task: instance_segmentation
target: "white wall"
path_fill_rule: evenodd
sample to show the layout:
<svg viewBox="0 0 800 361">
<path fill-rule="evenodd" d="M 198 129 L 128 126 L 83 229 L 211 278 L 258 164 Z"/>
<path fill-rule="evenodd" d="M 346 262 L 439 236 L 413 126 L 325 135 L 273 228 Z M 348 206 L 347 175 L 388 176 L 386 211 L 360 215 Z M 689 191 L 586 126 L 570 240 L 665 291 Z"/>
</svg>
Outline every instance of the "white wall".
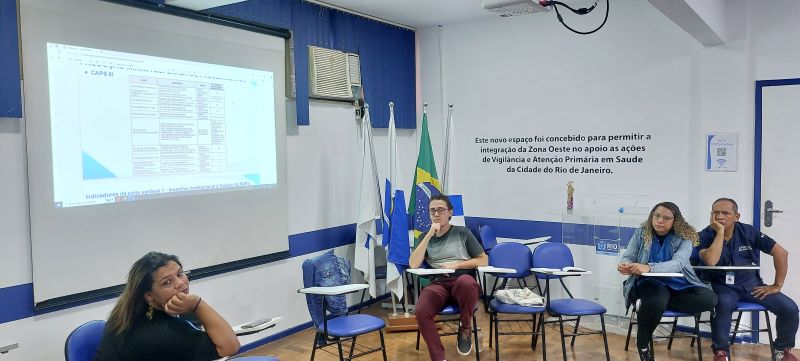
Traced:
<svg viewBox="0 0 800 361">
<path fill-rule="evenodd" d="M 588 201 L 601 194 L 650 194 L 648 208 L 658 201 L 669 200 L 678 204 L 691 224 L 700 229 L 707 225 L 711 201 L 722 196 L 738 199 L 744 223 L 752 221 L 754 143 L 754 80 L 800 77 L 800 26 L 793 17 L 800 11 L 800 4 L 789 0 L 771 2 L 768 6 L 756 1 L 747 1 L 747 21 L 731 34 L 743 34 L 720 46 L 704 47 L 645 1 L 625 0 L 613 2 L 607 25 L 597 33 L 587 36 L 575 35 L 560 25 L 553 14 L 539 14 L 426 28 L 418 30 L 422 97 L 432 104 L 455 103 L 459 133 L 457 163 L 469 215 L 539 221 L 560 221 L 566 198 L 566 181 L 575 180 L 575 212 L 593 209 Z M 614 174 L 514 174 L 495 164 L 481 162 L 480 144 L 475 144 L 475 137 L 498 137 L 603 133 L 623 133 L 628 129 L 654 134 L 642 165 L 617 167 Z M 739 132 L 739 170 L 735 172 L 704 172 L 705 134 L 709 132 Z M 587 246 L 576 258 L 593 258 L 593 250 Z M 587 19 L 575 27 L 590 29 L 593 20 Z M 432 128 L 432 137 L 440 136 L 439 129 Z M 603 257 L 596 265 L 611 263 Z M 600 210 L 613 213 L 613 207 Z"/>
</svg>

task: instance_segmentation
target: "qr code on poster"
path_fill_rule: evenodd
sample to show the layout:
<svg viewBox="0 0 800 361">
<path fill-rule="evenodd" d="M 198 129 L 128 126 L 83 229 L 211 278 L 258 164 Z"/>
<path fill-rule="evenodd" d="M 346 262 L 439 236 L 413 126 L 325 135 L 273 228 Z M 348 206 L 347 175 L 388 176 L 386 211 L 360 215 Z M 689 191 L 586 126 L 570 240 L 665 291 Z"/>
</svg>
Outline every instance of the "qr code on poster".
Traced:
<svg viewBox="0 0 800 361">
<path fill-rule="evenodd" d="M 719 156 L 723 157 L 727 155 L 726 153 L 727 149 L 728 148 L 717 148 L 716 151 L 716 155 Z"/>
</svg>

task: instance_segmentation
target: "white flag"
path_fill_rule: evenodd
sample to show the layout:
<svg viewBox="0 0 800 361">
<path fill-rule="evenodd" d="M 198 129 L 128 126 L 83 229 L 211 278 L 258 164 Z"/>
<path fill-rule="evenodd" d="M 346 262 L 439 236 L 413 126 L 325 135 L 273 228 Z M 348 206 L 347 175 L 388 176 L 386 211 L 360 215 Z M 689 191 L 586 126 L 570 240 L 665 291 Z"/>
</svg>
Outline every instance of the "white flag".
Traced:
<svg viewBox="0 0 800 361">
<path fill-rule="evenodd" d="M 394 116 L 394 105 L 390 102 L 390 114 L 388 132 L 388 141 L 389 145 L 388 158 L 389 167 L 384 189 L 384 211 L 382 244 L 386 251 L 387 263 L 386 285 L 388 290 L 394 293 L 400 300 L 403 296 L 403 285 L 401 275 L 408 266 L 408 260 L 410 255 L 409 238 L 409 224 L 405 201 L 404 192 L 397 187 L 403 183 L 400 179 L 399 164 Z"/>
<path fill-rule="evenodd" d="M 381 216 L 380 190 L 378 183 L 377 171 L 373 151 L 371 126 L 368 106 L 366 106 L 361 128 L 362 150 L 361 175 L 359 185 L 358 215 L 356 227 L 354 267 L 363 273 L 365 281 L 369 284 L 369 292 L 372 297 L 377 297 L 375 275 L 375 267 L 374 250 L 377 237 L 376 222 Z"/>
</svg>

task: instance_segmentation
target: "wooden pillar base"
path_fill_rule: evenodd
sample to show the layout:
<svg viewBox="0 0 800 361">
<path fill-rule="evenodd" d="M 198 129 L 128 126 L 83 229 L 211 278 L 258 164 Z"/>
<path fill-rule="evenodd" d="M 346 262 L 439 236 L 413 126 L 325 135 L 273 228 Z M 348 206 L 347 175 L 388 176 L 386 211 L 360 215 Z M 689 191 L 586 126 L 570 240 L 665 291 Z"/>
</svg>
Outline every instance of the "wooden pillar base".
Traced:
<svg viewBox="0 0 800 361">
<path fill-rule="evenodd" d="M 396 315 L 391 314 L 387 315 L 387 324 L 386 328 L 387 332 L 395 332 L 416 331 L 418 328 L 415 316 L 414 314 L 410 314 L 399 313 Z"/>
</svg>

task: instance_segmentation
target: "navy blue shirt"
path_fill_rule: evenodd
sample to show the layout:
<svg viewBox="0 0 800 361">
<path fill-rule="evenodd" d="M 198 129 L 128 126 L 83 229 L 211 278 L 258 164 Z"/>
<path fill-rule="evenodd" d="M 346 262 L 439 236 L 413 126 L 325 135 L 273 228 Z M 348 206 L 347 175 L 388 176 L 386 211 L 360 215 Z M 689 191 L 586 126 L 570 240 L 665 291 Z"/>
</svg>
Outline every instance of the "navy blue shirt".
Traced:
<svg viewBox="0 0 800 361">
<path fill-rule="evenodd" d="M 673 252 L 670 244 L 665 244 L 666 236 L 656 236 L 652 239 L 648 262 L 652 263 L 656 263 L 668 261 L 673 258 Z M 683 277 L 655 277 L 651 278 L 645 277 L 641 277 L 645 280 L 658 282 L 674 290 L 680 290 L 694 286 Z"/>
<path fill-rule="evenodd" d="M 715 266 L 760 266 L 760 252 L 770 253 L 776 242 L 765 234 L 757 231 L 753 226 L 736 222 L 731 239 L 724 242 L 720 259 Z M 747 289 L 764 284 L 758 270 L 735 271 L 734 285 Z M 716 232 L 709 226 L 699 232 L 700 243 L 697 251 L 709 248 L 713 242 Z M 725 272 L 712 271 L 707 273 L 708 280 L 715 283 L 725 284 Z"/>
</svg>

